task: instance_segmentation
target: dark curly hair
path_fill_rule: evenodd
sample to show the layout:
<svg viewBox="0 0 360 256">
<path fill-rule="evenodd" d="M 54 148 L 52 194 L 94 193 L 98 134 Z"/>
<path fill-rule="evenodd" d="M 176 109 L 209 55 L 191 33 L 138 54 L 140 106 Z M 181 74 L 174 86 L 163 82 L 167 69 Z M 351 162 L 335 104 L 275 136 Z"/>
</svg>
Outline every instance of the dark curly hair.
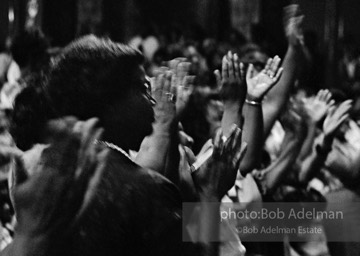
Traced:
<svg viewBox="0 0 360 256">
<path fill-rule="evenodd" d="M 18 147 L 24 150 L 30 148 L 33 144 L 41 142 L 40 137 L 43 127 L 49 119 L 73 115 L 82 121 L 96 116 L 102 121 L 104 113 L 114 101 L 120 101 L 128 95 L 129 90 L 140 87 L 139 74 L 135 71 L 143 61 L 143 56 L 137 51 L 130 47 L 115 43 L 107 39 L 100 39 L 94 36 L 86 36 L 75 41 L 65 48 L 59 56 L 54 59 L 46 73 L 28 84 L 27 88 L 16 97 L 12 119 L 11 132 Z"/>
</svg>

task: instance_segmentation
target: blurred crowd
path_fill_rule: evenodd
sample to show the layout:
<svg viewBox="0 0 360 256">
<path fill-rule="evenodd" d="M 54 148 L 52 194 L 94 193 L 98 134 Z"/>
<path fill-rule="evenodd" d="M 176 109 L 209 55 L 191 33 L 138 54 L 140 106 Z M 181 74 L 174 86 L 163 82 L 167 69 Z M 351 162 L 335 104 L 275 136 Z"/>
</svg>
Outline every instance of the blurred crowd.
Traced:
<svg viewBox="0 0 360 256">
<path fill-rule="evenodd" d="M 329 226 L 319 218 L 306 222 L 306 227 L 321 227 L 325 232 L 308 234 L 299 240 L 284 233 L 278 242 L 245 241 L 233 230 L 233 241 L 220 241 L 220 207 L 227 203 L 259 204 L 266 203 L 319 203 L 329 210 L 338 203 L 354 203 L 360 201 L 358 184 L 360 180 L 360 75 L 360 53 L 353 39 L 348 37 L 342 41 L 342 57 L 337 65 L 340 79 L 336 88 L 328 88 L 323 78 L 325 64 L 313 34 L 302 31 L 304 17 L 298 5 L 289 5 L 284 11 L 284 30 L 288 44 L 286 52 L 273 56 L 272 42 L 254 42 L 234 30 L 222 41 L 196 33 L 184 33 L 176 29 L 163 33 L 151 31 L 134 37 L 125 45 L 91 35 L 80 37 L 63 48 L 51 48 L 49 42 L 39 29 L 28 29 L 12 38 L 7 50 L 0 54 L 0 255 L 261 255 L 360 255 L 360 244 L 353 242 L 332 242 L 328 237 L 343 236 L 346 231 Z M 181 210 L 185 202 L 197 203 L 200 209 L 196 228 L 184 229 L 182 221 L 186 212 Z M 357 220 L 360 213 L 354 212 L 349 215 Z M 192 238 L 183 243 L 184 233 Z"/>
</svg>

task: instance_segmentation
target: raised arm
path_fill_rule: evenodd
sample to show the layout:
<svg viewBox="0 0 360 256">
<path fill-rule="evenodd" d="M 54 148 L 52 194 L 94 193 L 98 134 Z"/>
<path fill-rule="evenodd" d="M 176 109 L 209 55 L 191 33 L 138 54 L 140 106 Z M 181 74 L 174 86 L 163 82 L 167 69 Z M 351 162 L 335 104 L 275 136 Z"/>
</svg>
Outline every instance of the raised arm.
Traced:
<svg viewBox="0 0 360 256">
<path fill-rule="evenodd" d="M 302 163 L 299 175 L 299 181 L 305 183 L 309 181 L 320 169 L 323 165 L 326 159 L 328 154 L 331 150 L 335 132 L 348 117 L 351 107 L 351 102 L 352 101 L 348 100 L 339 105 L 339 108 L 331 107 L 323 125 L 323 133 L 318 139 L 314 146 L 312 153 Z"/>
<path fill-rule="evenodd" d="M 297 160 L 298 162 L 302 162 L 311 152 L 315 137 L 317 136 L 318 127 L 319 123 L 323 120 L 326 115 L 328 110 L 334 105 L 335 101 L 331 99 L 332 95 L 328 90 L 320 90 L 315 98 L 307 99 L 303 101 L 303 108 L 305 112 L 306 117 L 307 129 L 307 135 L 304 141 L 301 151 Z"/>
<path fill-rule="evenodd" d="M 174 74 L 170 71 L 165 71 L 159 73 L 154 80 L 153 96 L 156 101 L 156 105 L 154 107 L 155 117 L 155 121 L 153 124 L 153 133 L 145 138 L 142 143 L 139 151 L 135 159 L 135 162 L 142 167 L 151 169 L 160 173 L 164 174 L 167 154 L 170 146 L 171 135 L 176 127 L 176 109 L 175 105 L 176 87 L 172 80 Z"/>
<path fill-rule="evenodd" d="M 286 130 L 286 134 L 284 140 L 282 144 L 282 148 L 280 156 L 268 167 L 262 171 L 265 173 L 263 182 L 266 188 L 266 191 L 270 193 L 274 191 L 277 187 L 283 180 L 283 178 L 287 175 L 289 171 L 293 170 L 294 163 L 299 153 L 305 134 L 305 126 L 301 118 L 302 117 L 292 110 L 290 110 L 287 114 L 283 121 L 283 125 Z"/>
<path fill-rule="evenodd" d="M 265 69 L 258 74 L 254 75 L 254 68 L 252 64 L 249 66 L 246 77 L 247 87 L 247 95 L 243 111 L 245 121 L 243 127 L 243 139 L 248 145 L 246 154 L 240 166 L 241 173 L 244 176 L 255 168 L 260 159 L 259 158 L 261 150 L 263 146 L 264 139 L 263 138 L 263 123 L 262 106 L 261 106 L 263 99 L 267 93 L 279 80 L 282 74 L 282 70 L 279 66 L 281 60 L 277 55 L 274 59 L 270 58 L 267 63 Z"/>
<path fill-rule="evenodd" d="M 211 158 L 207 161 L 197 170 L 192 173 L 194 183 L 200 198 L 201 216 L 199 219 L 199 235 L 198 240 L 202 246 L 203 250 L 203 255 L 212 256 L 218 256 L 219 244 L 220 238 L 219 234 L 220 220 L 220 212 L 219 214 L 220 201 L 230 188 L 234 185 L 237 174 L 244 150 L 241 144 L 241 130 L 235 125 L 233 125 L 227 140 L 223 141 L 223 135 L 221 130 L 218 131 L 214 140 L 213 147 L 213 152 Z"/>
<path fill-rule="evenodd" d="M 291 5 L 285 8 L 284 17 L 284 23 L 286 35 L 288 39 L 288 48 L 282 64 L 284 70 L 281 78 L 276 87 L 271 90 L 264 101 L 262 105 L 264 121 L 264 138 L 267 137 L 275 122 L 278 119 L 288 100 L 290 91 L 296 79 L 297 71 L 297 65 L 301 58 L 302 52 L 303 37 L 302 32 L 302 22 L 304 17 L 300 15 L 299 6 L 297 5 Z"/>
<path fill-rule="evenodd" d="M 230 52 L 225 56 L 223 57 L 222 64 L 222 71 L 216 70 L 214 74 L 215 74 L 217 80 L 217 84 L 221 95 L 224 106 L 224 111 L 221 123 L 221 127 L 223 131 L 223 136 L 228 137 L 229 136 L 231 127 L 234 124 L 242 128 L 242 111 L 246 95 L 247 90 L 244 75 L 243 66 L 240 62 L 237 54 L 233 54 Z"/>
</svg>

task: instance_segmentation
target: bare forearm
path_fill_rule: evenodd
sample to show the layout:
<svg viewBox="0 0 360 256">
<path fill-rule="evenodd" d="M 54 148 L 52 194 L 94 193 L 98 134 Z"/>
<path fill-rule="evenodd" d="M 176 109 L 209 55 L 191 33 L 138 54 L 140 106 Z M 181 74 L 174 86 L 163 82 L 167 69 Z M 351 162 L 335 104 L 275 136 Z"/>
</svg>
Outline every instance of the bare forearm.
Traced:
<svg viewBox="0 0 360 256">
<path fill-rule="evenodd" d="M 136 157 L 135 162 L 142 167 L 150 169 L 158 172 L 163 174 L 166 163 L 166 159 L 167 155 L 170 145 L 170 131 L 163 131 L 157 130 L 157 126 L 154 126 L 154 133 L 151 135 L 145 138 L 141 145 L 140 149 Z"/>
<path fill-rule="evenodd" d="M 240 170 L 243 176 L 250 172 L 255 168 L 256 168 L 256 164 L 259 158 L 263 143 L 263 121 L 262 110 L 261 105 L 253 105 L 245 104 L 243 110 L 244 120 L 245 120 L 243 128 L 243 134 L 242 141 L 247 143 L 247 150 L 245 155 L 243 159 L 240 164 Z"/>
<path fill-rule="evenodd" d="M 167 153 L 166 158 L 164 170 L 164 175 L 176 185 L 179 186 L 179 178 L 180 180 L 179 173 L 179 163 L 180 159 L 179 144 L 179 136 L 178 129 L 173 128 L 170 138 L 170 142 Z"/>
<path fill-rule="evenodd" d="M 227 137 L 230 135 L 231 125 L 235 124 L 239 127 L 241 127 L 242 123 L 242 106 L 241 106 L 236 102 L 224 102 L 224 112 L 221 123 L 221 127 L 223 132 L 223 135 Z"/>
<path fill-rule="evenodd" d="M 287 142 L 285 138 L 285 147 L 282 152 L 283 152 L 277 160 L 267 168 L 266 172 L 265 181 L 266 187 L 269 192 L 273 191 L 282 181 L 288 172 L 292 170 L 293 165 L 299 152 L 301 144 L 297 139 L 293 139 Z"/>
<path fill-rule="evenodd" d="M 212 198 L 200 196 L 201 200 L 201 210 L 200 227 L 199 240 L 201 244 L 203 249 L 202 251 L 202 255 L 207 256 L 218 256 L 219 250 L 219 235 L 220 215 L 219 210 L 220 212 L 220 200 L 214 197 Z"/>
<path fill-rule="evenodd" d="M 263 103 L 264 130 L 264 138 L 266 138 L 275 122 L 278 118 L 282 110 L 287 102 L 291 88 L 296 80 L 297 70 L 296 66 L 300 55 L 300 51 L 299 47 L 289 46 L 285 57 L 282 65 L 284 69 L 282 76 L 279 82 L 275 87 L 271 89 Z"/>
<path fill-rule="evenodd" d="M 298 158 L 297 161 L 303 161 L 311 152 L 311 151 L 314 141 L 316 134 L 316 124 L 314 123 L 310 123 L 308 126 L 308 130 L 307 135 L 305 139 L 302 147 Z"/>
<path fill-rule="evenodd" d="M 331 150 L 332 139 L 330 138 L 325 138 L 323 137 L 319 139 L 321 140 L 313 150 L 310 156 L 307 157 L 303 162 L 300 169 L 299 177 L 299 181 L 303 183 L 307 182 L 320 170 L 324 163 L 327 157 L 328 152 Z M 315 148 L 318 147 L 320 148 Z"/>
</svg>

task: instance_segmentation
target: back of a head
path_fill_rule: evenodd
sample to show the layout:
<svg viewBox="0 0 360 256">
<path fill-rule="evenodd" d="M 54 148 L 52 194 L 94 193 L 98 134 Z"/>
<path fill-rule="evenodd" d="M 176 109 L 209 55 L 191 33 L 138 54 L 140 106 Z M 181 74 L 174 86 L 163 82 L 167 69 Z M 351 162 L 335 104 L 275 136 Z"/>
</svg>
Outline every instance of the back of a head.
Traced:
<svg viewBox="0 0 360 256">
<path fill-rule="evenodd" d="M 83 120 L 96 116 L 100 118 L 107 105 L 113 100 L 120 101 L 122 97 L 127 97 L 127 91 L 131 90 L 134 80 L 138 79 L 138 75 L 135 71 L 143 60 L 142 54 L 131 48 L 105 39 L 100 39 L 93 36 L 86 36 L 74 42 L 64 49 L 61 55 L 55 59 L 46 75 L 41 80 L 29 85 L 23 92 L 19 94 L 15 102 L 11 131 L 17 145 L 24 150 L 29 149 L 34 143 L 41 143 L 41 134 L 47 121 L 54 118 L 71 115 Z M 83 219 L 80 229 L 74 231 L 69 241 L 58 241 L 64 244 L 65 255 L 97 255 L 98 250 L 107 253 L 99 255 L 116 255 L 121 248 L 128 248 L 128 243 L 122 242 L 117 239 L 120 235 L 126 242 L 131 236 L 121 236 L 126 229 L 122 226 L 125 218 L 120 218 L 119 205 L 123 205 L 116 198 L 120 197 L 117 186 L 119 174 L 118 170 L 108 170 L 103 176 L 100 188 L 92 205 Z M 122 214 L 128 215 L 133 214 L 130 210 Z M 133 243 L 138 242 L 133 239 Z M 124 250 L 130 255 L 128 250 Z"/>
<path fill-rule="evenodd" d="M 142 63 L 143 59 L 142 55 L 135 50 L 127 46 L 115 43 L 107 39 L 100 39 L 94 36 L 86 36 L 75 41 L 68 46 L 63 50 L 62 54 L 55 58 L 48 71 L 41 80 L 29 85 L 29 88 L 19 95 L 15 102 L 12 126 L 12 133 L 17 144 L 24 145 L 25 150 L 35 143 L 39 143 L 40 134 L 35 134 L 41 131 L 41 129 L 27 129 L 30 127 L 43 127 L 49 119 L 67 116 L 74 116 L 81 120 L 85 120 L 94 117 L 101 118 L 105 110 L 111 102 L 120 100 L 125 97 L 135 82 L 137 75 L 134 69 Z M 41 101 L 41 107 L 37 106 Z M 27 113 L 31 113 L 31 119 L 30 117 Z M 26 133 L 26 137 L 21 135 Z M 47 109 L 47 111 L 39 111 L 42 110 Z"/>
<path fill-rule="evenodd" d="M 81 119 L 85 119 L 100 115 L 104 107 L 104 104 L 110 103 L 114 100 L 121 100 L 136 82 L 138 82 L 138 75 L 135 70 L 143 61 L 143 56 L 139 52 L 128 46 L 112 42 L 111 40 L 105 39 L 100 39 L 94 36 L 86 36 L 77 40 L 64 49 L 63 53 L 55 59 L 51 66 L 47 81 L 47 90 L 60 116 L 73 115 Z"/>
<path fill-rule="evenodd" d="M 38 71 L 44 65 L 48 64 L 49 58 L 47 51 L 49 47 L 49 43 L 47 39 L 42 32 L 38 29 L 35 28 L 26 30 L 16 35 L 13 40 L 10 49 L 12 55 L 17 64 L 22 68 L 29 67 L 33 71 Z"/>
</svg>

